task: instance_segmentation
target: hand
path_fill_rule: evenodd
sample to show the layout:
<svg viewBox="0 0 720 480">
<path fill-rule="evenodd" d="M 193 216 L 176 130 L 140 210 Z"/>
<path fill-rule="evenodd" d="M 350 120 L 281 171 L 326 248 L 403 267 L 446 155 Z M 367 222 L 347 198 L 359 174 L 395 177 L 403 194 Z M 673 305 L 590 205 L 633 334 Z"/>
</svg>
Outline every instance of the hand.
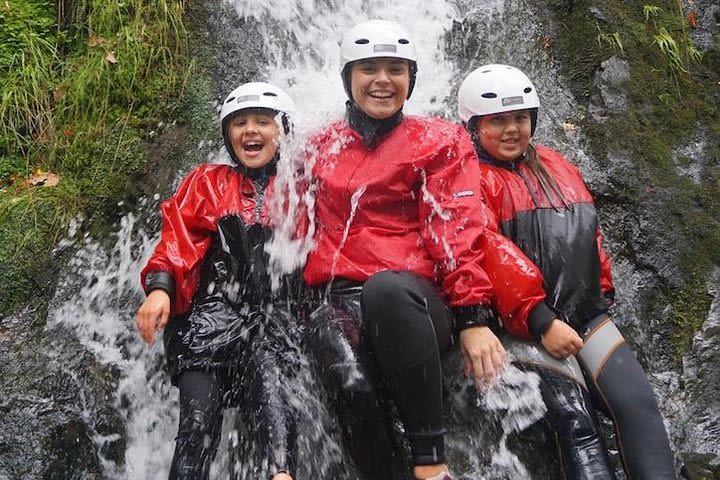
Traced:
<svg viewBox="0 0 720 480">
<path fill-rule="evenodd" d="M 479 390 L 484 386 L 488 385 L 501 371 L 505 362 L 506 352 L 500 341 L 488 327 L 472 327 L 462 330 L 459 337 L 461 349 L 465 360 L 465 375 L 468 376 L 472 375 L 475 381 L 476 386 Z"/>
<path fill-rule="evenodd" d="M 564 359 L 571 355 L 577 355 L 580 350 L 583 346 L 583 342 L 579 335 L 571 326 L 559 319 L 554 319 L 542 337 L 542 343 L 545 349 L 554 357 L 560 359 Z"/>
<path fill-rule="evenodd" d="M 136 322 L 141 335 L 145 342 L 151 345 L 154 343 L 155 332 L 163 330 L 168 322 L 170 309 L 170 299 L 168 294 L 164 290 L 156 289 L 149 293 L 146 300 L 138 310 L 136 317 Z"/>
</svg>

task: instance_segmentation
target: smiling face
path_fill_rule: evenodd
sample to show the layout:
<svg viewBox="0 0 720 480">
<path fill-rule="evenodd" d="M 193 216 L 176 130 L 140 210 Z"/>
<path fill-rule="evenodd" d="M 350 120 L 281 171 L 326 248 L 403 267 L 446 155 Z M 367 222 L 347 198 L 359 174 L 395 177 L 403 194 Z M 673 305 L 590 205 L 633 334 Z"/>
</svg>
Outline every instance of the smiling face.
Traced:
<svg viewBox="0 0 720 480">
<path fill-rule="evenodd" d="M 261 109 L 263 110 L 245 110 L 236 115 L 228 124 L 228 134 L 231 144 L 240 163 L 246 167 L 252 169 L 262 168 L 272 160 L 276 153 L 278 146 L 279 129 L 275 119 L 276 113 L 271 110 Z"/>
<path fill-rule="evenodd" d="M 475 127 L 482 146 L 491 156 L 499 160 L 508 161 L 515 160 L 525 152 L 529 144 L 531 136 L 531 115 L 529 110 L 517 110 L 513 111 L 486 115 L 476 120 Z"/>
<path fill-rule="evenodd" d="M 354 62 L 351 67 L 350 78 L 353 99 L 359 108 L 370 117 L 377 119 L 384 119 L 390 117 L 402 108 L 407 98 L 410 80 L 409 64 L 407 60 L 391 58 L 374 58 Z"/>
</svg>

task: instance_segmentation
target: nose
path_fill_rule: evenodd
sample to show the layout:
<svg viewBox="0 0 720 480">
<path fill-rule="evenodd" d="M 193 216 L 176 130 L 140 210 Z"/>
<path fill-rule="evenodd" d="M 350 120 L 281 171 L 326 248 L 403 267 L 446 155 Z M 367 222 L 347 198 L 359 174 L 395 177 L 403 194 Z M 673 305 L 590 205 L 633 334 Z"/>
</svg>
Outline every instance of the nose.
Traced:
<svg viewBox="0 0 720 480">
<path fill-rule="evenodd" d="M 377 73 L 375 81 L 378 82 L 382 83 L 386 83 L 390 81 L 390 77 L 389 72 L 386 68 L 380 68 Z"/>
<path fill-rule="evenodd" d="M 246 123 L 245 127 L 245 131 L 248 132 L 257 132 L 258 130 L 258 123 L 252 120 L 250 120 Z"/>
</svg>

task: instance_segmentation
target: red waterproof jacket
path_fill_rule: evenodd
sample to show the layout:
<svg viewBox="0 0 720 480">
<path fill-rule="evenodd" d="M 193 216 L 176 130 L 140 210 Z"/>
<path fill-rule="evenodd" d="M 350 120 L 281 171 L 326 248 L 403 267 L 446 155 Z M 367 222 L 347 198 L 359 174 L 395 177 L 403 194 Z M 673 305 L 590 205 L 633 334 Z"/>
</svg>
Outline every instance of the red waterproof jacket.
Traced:
<svg viewBox="0 0 720 480">
<path fill-rule="evenodd" d="M 486 199 L 502 232 L 514 242 L 542 272 L 547 305 L 559 316 L 576 328 L 580 328 L 598 315 L 607 311 L 608 300 L 614 293 L 609 259 L 604 250 L 593 199 L 578 169 L 560 154 L 545 146 L 537 146 L 536 151 L 544 167 L 557 184 L 560 195 L 552 189 L 543 189 L 537 178 L 524 161 L 504 162 L 480 157 L 480 177 Z M 526 325 L 507 321 L 505 327 L 513 334 L 527 336 Z M 551 319 L 530 324 L 530 331 L 537 337 L 545 331 Z"/>
<path fill-rule="evenodd" d="M 380 271 L 393 269 L 410 271 L 439 285 L 453 307 L 491 306 L 495 298 L 489 276 L 483 267 L 493 269 L 493 275 L 511 275 L 526 286 L 522 300 L 509 294 L 503 297 L 514 304 L 503 307 L 509 311 L 526 311 L 542 301 L 544 294 L 535 268 L 505 237 L 495 232 L 493 222 L 489 222 L 477 182 L 479 170 L 469 139 L 460 126 L 435 118 L 406 117 L 373 148 L 366 147 L 360 136 L 343 121 L 335 124 L 312 140 L 311 159 L 315 181 L 315 247 L 308 257 L 304 273 L 306 282 L 311 285 L 325 284 L 335 277 L 361 281 Z M 484 256 L 489 249 L 494 255 Z"/>
<path fill-rule="evenodd" d="M 231 166 L 207 164 L 195 169 L 187 176 L 173 196 L 162 203 L 161 210 L 163 221 L 160 241 L 141 274 L 142 285 L 146 292 L 159 287 L 174 292 L 171 302 L 171 315 L 176 316 L 188 312 L 199 284 L 204 260 L 213 245 L 220 250 L 217 255 L 222 266 L 212 275 L 237 276 L 238 272 L 227 272 L 231 270 L 248 269 L 248 264 L 254 255 L 247 246 L 247 236 L 267 237 L 269 229 L 249 229 L 254 225 L 260 227 L 270 225 L 269 202 L 260 200 L 271 195 L 275 177 L 270 177 L 268 185 L 263 191 L 258 191 L 250 178 Z"/>
</svg>

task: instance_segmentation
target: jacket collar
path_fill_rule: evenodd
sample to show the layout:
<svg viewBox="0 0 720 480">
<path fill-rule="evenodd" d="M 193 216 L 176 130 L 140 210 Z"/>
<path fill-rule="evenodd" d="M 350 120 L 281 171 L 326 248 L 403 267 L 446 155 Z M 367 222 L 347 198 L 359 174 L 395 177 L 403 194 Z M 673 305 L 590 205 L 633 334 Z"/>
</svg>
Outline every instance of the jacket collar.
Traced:
<svg viewBox="0 0 720 480">
<path fill-rule="evenodd" d="M 511 171 L 517 171 L 526 158 L 526 154 L 524 153 L 515 159 L 510 161 L 499 160 L 489 154 L 478 142 L 475 142 L 475 149 L 478 157 L 481 162 Z"/>
<path fill-rule="evenodd" d="M 379 138 L 393 130 L 396 126 L 400 124 L 403 118 L 402 109 L 390 117 L 379 120 L 366 115 L 353 101 L 349 100 L 346 103 L 346 113 L 349 126 L 353 130 L 361 137 L 365 146 L 372 149 L 376 144 Z"/>
</svg>

